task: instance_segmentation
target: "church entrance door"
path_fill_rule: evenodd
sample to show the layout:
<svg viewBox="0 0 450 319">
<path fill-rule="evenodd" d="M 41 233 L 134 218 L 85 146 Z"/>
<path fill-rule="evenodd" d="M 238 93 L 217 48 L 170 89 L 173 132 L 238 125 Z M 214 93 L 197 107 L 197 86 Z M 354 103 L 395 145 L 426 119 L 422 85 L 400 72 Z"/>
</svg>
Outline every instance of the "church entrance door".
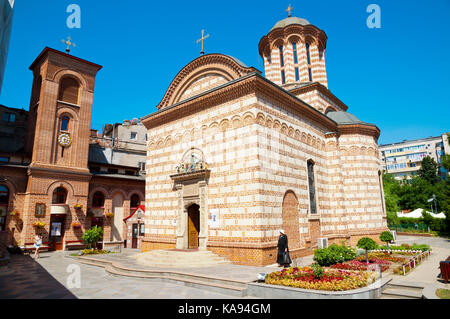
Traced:
<svg viewBox="0 0 450 319">
<path fill-rule="evenodd" d="M 191 249 L 198 249 L 199 245 L 199 240 L 198 240 L 200 229 L 200 215 L 199 206 L 195 204 L 192 204 L 188 209 L 188 248 Z"/>
</svg>

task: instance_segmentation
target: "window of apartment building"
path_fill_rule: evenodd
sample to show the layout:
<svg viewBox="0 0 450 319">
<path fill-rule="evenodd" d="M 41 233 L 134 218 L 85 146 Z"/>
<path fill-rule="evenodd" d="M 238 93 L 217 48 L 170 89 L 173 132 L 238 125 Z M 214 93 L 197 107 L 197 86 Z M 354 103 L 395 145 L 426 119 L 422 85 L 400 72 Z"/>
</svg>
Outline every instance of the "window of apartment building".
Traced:
<svg viewBox="0 0 450 319">
<path fill-rule="evenodd" d="M 125 170 L 125 174 L 128 175 L 132 176 L 136 175 L 135 172 L 136 171 L 130 170 Z"/>
<path fill-rule="evenodd" d="M 131 140 L 136 140 L 137 138 L 137 132 L 131 132 L 130 137 Z"/>
<path fill-rule="evenodd" d="M 15 121 L 15 116 L 17 116 L 13 113 L 4 112 L 2 117 L 3 121 L 3 122 L 10 123 L 14 123 Z"/>
<path fill-rule="evenodd" d="M 113 174 L 118 174 L 118 169 L 112 168 L 108 168 L 108 173 Z"/>
</svg>

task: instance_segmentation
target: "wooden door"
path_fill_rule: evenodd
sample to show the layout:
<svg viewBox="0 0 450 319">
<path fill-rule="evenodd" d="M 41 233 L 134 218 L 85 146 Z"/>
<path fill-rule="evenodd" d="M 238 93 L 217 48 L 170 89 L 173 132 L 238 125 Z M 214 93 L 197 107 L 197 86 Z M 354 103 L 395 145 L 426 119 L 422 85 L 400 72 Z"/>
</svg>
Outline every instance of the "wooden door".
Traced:
<svg viewBox="0 0 450 319">
<path fill-rule="evenodd" d="M 51 218 L 50 229 L 50 242 L 52 242 L 54 250 L 59 251 L 63 250 L 63 246 L 65 230 L 64 224 L 65 222 L 65 216 L 52 216 Z"/>
<path fill-rule="evenodd" d="M 137 249 L 138 247 L 138 224 L 133 224 L 132 227 L 132 247 L 133 249 Z"/>
<path fill-rule="evenodd" d="M 198 249 L 199 245 L 198 237 L 200 229 L 199 220 L 199 206 L 197 205 L 193 205 L 189 207 L 188 212 L 188 248 L 191 249 Z"/>
</svg>

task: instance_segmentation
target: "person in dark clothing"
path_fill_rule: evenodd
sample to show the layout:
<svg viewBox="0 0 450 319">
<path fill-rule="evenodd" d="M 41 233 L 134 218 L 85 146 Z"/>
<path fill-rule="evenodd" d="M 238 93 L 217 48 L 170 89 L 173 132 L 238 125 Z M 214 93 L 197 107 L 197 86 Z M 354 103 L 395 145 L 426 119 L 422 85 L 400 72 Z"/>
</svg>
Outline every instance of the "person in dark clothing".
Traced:
<svg viewBox="0 0 450 319">
<path fill-rule="evenodd" d="M 286 234 L 285 234 L 284 230 L 280 230 L 280 234 L 277 247 L 278 247 L 277 262 L 279 266 L 289 267 L 292 262 L 289 255 L 288 243 L 288 239 Z M 286 253 L 286 257 L 285 259 L 285 255 Z"/>
</svg>

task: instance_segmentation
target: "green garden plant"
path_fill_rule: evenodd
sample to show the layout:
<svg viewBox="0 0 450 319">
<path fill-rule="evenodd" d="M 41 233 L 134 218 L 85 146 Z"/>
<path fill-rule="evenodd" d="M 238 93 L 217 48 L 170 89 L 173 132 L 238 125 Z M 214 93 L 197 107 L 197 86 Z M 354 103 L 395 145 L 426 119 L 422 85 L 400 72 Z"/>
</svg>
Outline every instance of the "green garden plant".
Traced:
<svg viewBox="0 0 450 319">
<path fill-rule="evenodd" d="M 387 231 L 383 231 L 380 236 L 380 240 L 386 243 L 387 245 L 387 250 L 390 251 L 389 244 L 390 242 L 394 240 L 394 238 L 391 232 Z"/>
<path fill-rule="evenodd" d="M 321 266 L 328 266 L 354 259 L 356 256 L 356 249 L 342 245 L 333 244 L 327 248 L 317 249 L 314 253 L 314 261 Z"/>
<path fill-rule="evenodd" d="M 95 226 L 85 232 L 82 237 L 83 242 L 87 244 L 88 248 L 91 248 L 96 249 L 97 243 L 98 242 L 103 239 L 103 230 L 101 227 Z"/>
<path fill-rule="evenodd" d="M 357 247 L 365 250 L 366 254 L 366 263 L 369 263 L 369 259 L 368 252 L 370 250 L 374 250 L 378 248 L 378 244 L 373 240 L 372 239 L 367 237 L 364 237 L 360 239 L 357 244 Z"/>
</svg>

